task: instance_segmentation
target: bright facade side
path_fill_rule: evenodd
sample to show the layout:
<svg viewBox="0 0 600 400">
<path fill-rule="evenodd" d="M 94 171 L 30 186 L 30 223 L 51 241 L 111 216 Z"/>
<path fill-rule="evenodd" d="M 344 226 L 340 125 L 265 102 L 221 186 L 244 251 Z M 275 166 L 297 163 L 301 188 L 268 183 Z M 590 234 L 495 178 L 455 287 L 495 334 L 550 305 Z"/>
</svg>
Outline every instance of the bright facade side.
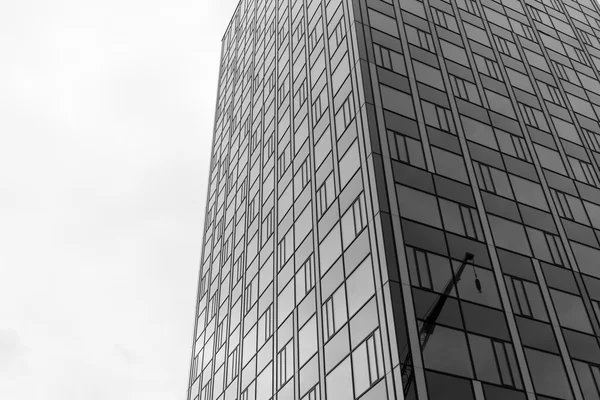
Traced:
<svg viewBox="0 0 600 400">
<path fill-rule="evenodd" d="M 346 400 L 417 399 L 421 400 L 600 399 L 600 71 L 600 9 L 594 0 L 422 0 L 243 0 L 238 6 L 223 43 L 188 400 Z"/>
</svg>

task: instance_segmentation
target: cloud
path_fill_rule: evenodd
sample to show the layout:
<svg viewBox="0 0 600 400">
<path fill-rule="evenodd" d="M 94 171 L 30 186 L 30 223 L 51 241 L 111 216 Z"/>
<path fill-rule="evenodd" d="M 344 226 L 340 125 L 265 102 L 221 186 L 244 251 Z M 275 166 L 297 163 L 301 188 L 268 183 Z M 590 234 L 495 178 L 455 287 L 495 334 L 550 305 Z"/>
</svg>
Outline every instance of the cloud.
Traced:
<svg viewBox="0 0 600 400">
<path fill-rule="evenodd" d="M 7 4 L 0 16 L 0 48 L 4 49 L 0 69 L 0 128 L 2 143 L 0 150 L 0 238 L 3 244 L 0 260 L 0 374 L 10 379 L 0 379 L 0 398 L 14 400 L 35 399 L 180 399 L 185 396 L 191 347 L 193 317 L 214 116 L 221 39 L 237 1 L 199 2 L 188 0 L 152 0 L 58 1 L 24 0 Z"/>
</svg>

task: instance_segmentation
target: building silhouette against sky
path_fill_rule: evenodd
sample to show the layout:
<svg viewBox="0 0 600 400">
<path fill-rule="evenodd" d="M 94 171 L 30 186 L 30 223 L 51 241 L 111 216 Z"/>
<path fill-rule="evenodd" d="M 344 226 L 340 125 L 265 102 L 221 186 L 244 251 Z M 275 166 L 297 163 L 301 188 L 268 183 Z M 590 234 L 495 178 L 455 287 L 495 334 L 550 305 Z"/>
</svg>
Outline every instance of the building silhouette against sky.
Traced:
<svg viewBox="0 0 600 400">
<path fill-rule="evenodd" d="M 188 400 L 242 400 L 297 399 L 320 400 L 383 399 L 478 400 L 535 399 L 591 400 L 600 398 L 600 79 L 600 6 L 593 0 L 241 0 L 223 41 Z"/>
</svg>

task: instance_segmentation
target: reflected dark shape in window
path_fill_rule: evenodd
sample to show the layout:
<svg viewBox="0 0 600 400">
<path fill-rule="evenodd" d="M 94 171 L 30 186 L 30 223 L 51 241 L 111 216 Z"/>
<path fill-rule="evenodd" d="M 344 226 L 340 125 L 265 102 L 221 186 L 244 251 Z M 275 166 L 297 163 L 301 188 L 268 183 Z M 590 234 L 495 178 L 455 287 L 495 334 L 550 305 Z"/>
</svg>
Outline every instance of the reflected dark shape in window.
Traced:
<svg viewBox="0 0 600 400">
<path fill-rule="evenodd" d="M 573 397 L 570 385 L 568 381 L 563 363 L 559 356 L 528 348 L 525 348 L 525 353 L 533 383 L 536 392 L 545 395 L 556 397 L 567 400 L 571 400 Z"/>
<path fill-rule="evenodd" d="M 484 268 L 468 266 L 462 277 L 458 282 L 457 286 L 460 298 L 466 300 L 476 303 L 485 305 L 497 308 L 501 308 L 501 305 L 496 282 L 493 272 Z M 475 283 L 475 279 L 479 279 L 482 290 L 479 292 Z M 459 264 L 456 260 L 454 263 L 454 270 L 457 271 Z"/>
<path fill-rule="evenodd" d="M 439 294 L 417 289 L 413 289 L 413 298 L 416 316 L 420 321 L 425 320 L 436 302 L 439 300 L 441 295 Z M 448 298 L 445 303 L 437 319 L 437 323 L 452 327 L 458 329 L 464 329 L 460 310 L 456 299 L 452 298 Z"/>
<path fill-rule="evenodd" d="M 427 368 L 459 375 L 471 378 L 473 377 L 466 338 L 464 332 L 440 326 L 436 326 L 434 331 L 429 340 L 426 347 L 423 351 L 424 366 Z"/>
<path fill-rule="evenodd" d="M 510 340 L 506 318 L 503 312 L 467 302 L 461 302 L 461 306 L 464 316 L 466 329 L 472 332 L 489 336 L 504 340 Z"/>
</svg>

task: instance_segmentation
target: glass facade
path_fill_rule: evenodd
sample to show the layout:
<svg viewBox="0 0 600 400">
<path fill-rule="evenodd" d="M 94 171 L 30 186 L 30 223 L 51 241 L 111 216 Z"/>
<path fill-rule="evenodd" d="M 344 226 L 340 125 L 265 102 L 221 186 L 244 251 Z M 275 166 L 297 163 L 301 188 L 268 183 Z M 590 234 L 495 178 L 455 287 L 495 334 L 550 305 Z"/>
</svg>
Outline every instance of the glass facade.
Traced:
<svg viewBox="0 0 600 400">
<path fill-rule="evenodd" d="M 188 400 L 368 400 L 417 399 L 421 400 L 600 399 L 600 6 L 592 0 L 241 0 L 223 40 L 220 75 L 188 395 Z"/>
</svg>

